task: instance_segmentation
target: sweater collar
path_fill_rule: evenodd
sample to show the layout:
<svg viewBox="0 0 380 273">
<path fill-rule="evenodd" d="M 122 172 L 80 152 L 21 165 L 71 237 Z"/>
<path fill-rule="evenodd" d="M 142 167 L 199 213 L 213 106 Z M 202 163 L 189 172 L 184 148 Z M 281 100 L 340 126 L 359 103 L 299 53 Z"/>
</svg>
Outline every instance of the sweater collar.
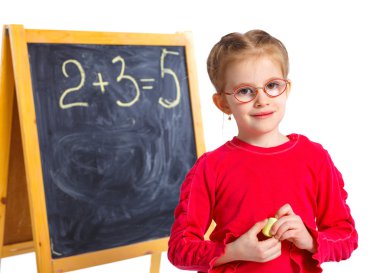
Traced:
<svg viewBox="0 0 380 273">
<path fill-rule="evenodd" d="M 268 154 L 281 153 L 289 150 L 293 148 L 297 143 L 299 139 L 299 135 L 297 134 L 291 134 L 287 135 L 289 141 L 286 142 L 277 146 L 269 147 L 262 147 L 253 145 L 248 143 L 241 140 L 237 137 L 236 136 L 230 141 L 229 142 L 231 145 L 241 149 L 256 153 L 263 154 Z"/>
</svg>

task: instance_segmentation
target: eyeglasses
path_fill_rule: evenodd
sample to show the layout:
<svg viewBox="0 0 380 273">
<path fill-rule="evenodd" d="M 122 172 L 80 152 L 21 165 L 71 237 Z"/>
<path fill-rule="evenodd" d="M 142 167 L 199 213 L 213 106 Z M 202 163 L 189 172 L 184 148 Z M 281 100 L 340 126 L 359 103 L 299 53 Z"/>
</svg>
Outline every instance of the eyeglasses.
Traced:
<svg viewBox="0 0 380 273">
<path fill-rule="evenodd" d="M 225 94 L 230 95 L 234 95 L 235 99 L 240 102 L 245 103 L 249 102 L 253 100 L 257 97 L 258 91 L 261 88 L 267 96 L 271 98 L 277 97 L 281 95 L 287 88 L 287 86 L 290 82 L 288 80 L 277 78 L 279 79 L 272 79 L 265 84 L 264 87 L 255 87 L 249 84 L 241 84 L 234 88 L 232 93 L 228 92 L 224 92 Z"/>
</svg>

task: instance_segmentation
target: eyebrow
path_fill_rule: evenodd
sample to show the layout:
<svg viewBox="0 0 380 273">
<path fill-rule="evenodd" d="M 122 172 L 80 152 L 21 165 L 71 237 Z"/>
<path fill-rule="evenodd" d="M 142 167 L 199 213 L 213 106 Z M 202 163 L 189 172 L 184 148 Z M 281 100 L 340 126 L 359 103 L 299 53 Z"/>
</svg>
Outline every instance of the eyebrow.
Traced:
<svg viewBox="0 0 380 273">
<path fill-rule="evenodd" d="M 240 86 L 244 86 L 245 85 L 255 87 L 255 88 L 259 86 L 258 85 L 251 83 L 245 82 L 241 82 L 243 83 L 239 83 L 235 85 L 234 84 L 232 89 L 234 89 Z M 282 77 L 272 77 L 270 78 L 263 83 L 265 83 L 264 85 L 273 80 L 280 79 L 285 79 Z M 262 87 L 264 86 L 260 86 L 258 87 Z"/>
</svg>

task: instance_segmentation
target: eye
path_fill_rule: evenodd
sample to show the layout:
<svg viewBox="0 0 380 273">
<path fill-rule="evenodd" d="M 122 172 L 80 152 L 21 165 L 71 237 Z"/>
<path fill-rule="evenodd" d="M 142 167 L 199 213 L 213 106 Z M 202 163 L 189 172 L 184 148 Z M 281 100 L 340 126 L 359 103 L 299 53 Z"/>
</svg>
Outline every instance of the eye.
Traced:
<svg viewBox="0 0 380 273">
<path fill-rule="evenodd" d="M 255 91 L 252 87 L 244 86 L 245 87 L 241 87 L 235 91 L 236 95 L 243 96 L 251 96 Z"/>
<path fill-rule="evenodd" d="M 283 84 L 282 82 L 278 81 L 272 81 L 268 83 L 267 83 L 265 87 L 268 90 L 275 90 L 280 88 Z"/>
</svg>

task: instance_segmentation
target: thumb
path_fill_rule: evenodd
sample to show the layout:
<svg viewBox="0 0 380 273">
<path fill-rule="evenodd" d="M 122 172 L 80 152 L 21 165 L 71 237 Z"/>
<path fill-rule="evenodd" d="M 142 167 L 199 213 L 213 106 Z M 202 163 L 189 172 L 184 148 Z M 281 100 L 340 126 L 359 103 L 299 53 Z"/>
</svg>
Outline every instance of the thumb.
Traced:
<svg viewBox="0 0 380 273">
<path fill-rule="evenodd" d="M 268 219 L 265 219 L 261 221 L 256 223 L 250 230 L 250 232 L 254 234 L 255 235 L 259 234 L 264 227 L 268 221 Z"/>
</svg>

